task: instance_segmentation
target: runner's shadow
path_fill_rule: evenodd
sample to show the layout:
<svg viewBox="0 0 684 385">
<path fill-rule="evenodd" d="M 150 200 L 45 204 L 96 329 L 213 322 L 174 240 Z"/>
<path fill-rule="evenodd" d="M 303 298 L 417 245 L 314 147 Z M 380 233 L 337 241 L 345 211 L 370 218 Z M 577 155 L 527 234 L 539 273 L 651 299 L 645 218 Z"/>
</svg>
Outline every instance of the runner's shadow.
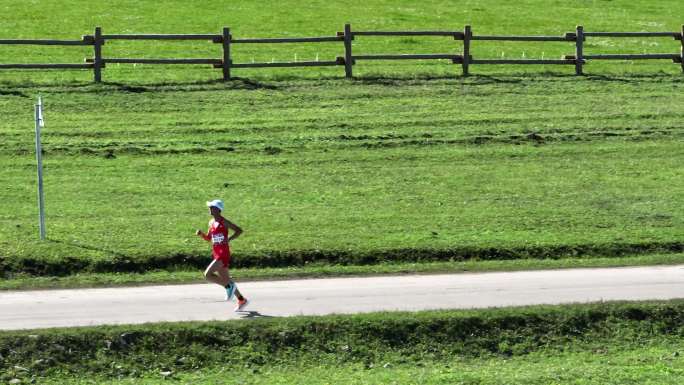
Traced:
<svg viewBox="0 0 684 385">
<path fill-rule="evenodd" d="M 274 316 L 266 315 L 259 313 L 261 312 L 255 311 L 238 311 L 240 312 L 236 312 L 241 316 L 241 318 L 246 319 L 267 318 L 274 318 Z"/>
</svg>

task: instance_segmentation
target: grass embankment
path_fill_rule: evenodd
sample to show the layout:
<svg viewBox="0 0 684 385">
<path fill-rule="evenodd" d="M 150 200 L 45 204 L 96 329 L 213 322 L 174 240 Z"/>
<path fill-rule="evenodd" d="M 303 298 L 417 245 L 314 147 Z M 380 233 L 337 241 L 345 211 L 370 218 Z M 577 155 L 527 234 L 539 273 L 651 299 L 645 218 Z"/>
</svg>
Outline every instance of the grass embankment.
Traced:
<svg viewBox="0 0 684 385">
<path fill-rule="evenodd" d="M 559 69 L 503 67 L 475 69 L 480 76 L 462 79 L 453 65 L 420 63 L 364 63 L 354 70 L 361 78 L 351 81 L 339 79 L 342 69 L 243 71 L 230 83 L 214 82 L 208 68 L 108 66 L 103 86 L 89 84 L 90 72 L 0 72 L 0 193 L 0 263 L 2 288 L 108 284 L 145 281 L 138 273 L 158 269 L 149 280 L 169 282 L 190 281 L 207 261 L 208 246 L 191 235 L 195 228 L 206 226 L 205 200 L 222 196 L 228 203 L 228 216 L 247 230 L 234 244 L 236 267 L 250 277 L 338 274 L 369 274 L 386 268 L 399 273 L 416 261 L 433 264 L 414 271 L 488 270 L 498 263 L 501 268 L 587 266 L 682 261 L 682 152 L 683 82 L 677 66 L 654 62 L 624 66 L 590 65 L 600 76 L 576 78 Z M 348 20 L 361 29 L 453 29 L 455 22 L 473 24 L 479 33 L 561 34 L 581 22 L 598 30 L 679 30 L 681 2 L 612 2 L 610 12 L 600 3 L 573 5 L 533 1 L 513 6 L 496 2 L 445 8 L 441 2 L 408 3 L 378 2 L 348 5 L 282 2 L 277 19 L 254 3 L 224 12 L 213 6 L 182 2 L 161 12 L 143 1 L 106 9 L 88 1 L 65 8 L 61 3 L 43 3 L 40 14 L 28 4 L 12 1 L 0 34 L 20 38 L 80 36 L 99 24 L 108 32 L 208 33 L 227 23 L 237 37 L 326 34 Z M 39 93 L 45 98 L 47 126 L 44 131 L 48 242 L 37 242 L 31 103 Z M 106 55 L 124 57 L 204 56 L 218 49 L 207 42 L 206 49 L 150 42 L 106 45 Z M 459 51 L 452 40 L 359 39 L 356 53 Z M 91 52 L 71 47 L 47 47 L 44 51 L 5 45 L 7 56 L 29 61 L 79 61 Z M 647 47 L 633 40 L 599 39 L 588 41 L 587 52 L 640 52 Z M 491 42 L 477 48 L 491 57 L 520 55 L 520 45 Z M 235 61 L 267 60 L 259 56 L 268 46 L 236 47 Z M 297 53 L 302 60 L 319 52 L 321 60 L 338 49 L 312 45 Z M 649 50 L 677 51 L 676 40 L 649 40 Z M 565 44 L 540 47 L 548 57 L 569 53 Z M 558 10 L 554 19 L 538 13 L 539 6 Z M 40 23 L 48 15 L 69 23 Z M 542 54 L 525 48 L 527 57 Z"/>
<path fill-rule="evenodd" d="M 354 276 L 412 274 L 456 273 L 475 272 L 510 271 L 574 268 L 597 268 L 654 265 L 669 265 L 683 263 L 684 257 L 680 252 L 672 254 L 650 254 L 620 257 L 595 257 L 548 259 L 532 259 L 480 261 L 426 262 L 404 263 L 390 262 L 367 265 L 346 265 L 310 264 L 303 266 L 293 266 L 281 268 L 252 268 L 234 269 L 240 281 L 255 280 L 310 278 Z M 90 287 L 129 285 L 139 285 L 205 282 L 200 270 L 178 269 L 180 270 L 159 270 L 143 273 L 80 273 L 64 276 L 36 276 L 20 273 L 13 278 L 0 281 L 0 288 L 5 290 Z"/>
<path fill-rule="evenodd" d="M 675 342 L 655 341 L 642 346 L 599 348 L 594 351 L 556 352 L 542 351 L 523 356 L 514 356 L 503 359 L 495 358 L 464 358 L 446 362 L 434 362 L 406 363 L 399 359 L 368 365 L 339 363 L 315 366 L 299 365 L 289 365 L 258 368 L 236 368 L 214 367 L 189 372 L 175 373 L 165 376 L 161 374 L 148 375 L 142 378 L 95 376 L 80 378 L 58 376 L 43 378 L 42 384 L 107 385 L 157 385 L 173 383 L 200 385 L 235 384 L 314 385 L 326 384 L 369 385 L 385 384 L 418 385 L 502 385 L 569 385 L 616 385 L 633 384 L 678 385 L 682 382 L 684 366 L 680 357 L 684 345 Z"/>
<path fill-rule="evenodd" d="M 681 81 L 666 76 L 613 83 L 596 79 L 570 80 L 558 78 L 533 79 L 515 78 L 515 84 L 488 79 L 392 81 L 391 85 L 373 82 L 351 84 L 341 81 L 274 83 L 275 90 L 226 90 L 223 85 L 176 90 L 158 86 L 127 95 L 116 88 L 21 88 L 29 94 L 46 91 L 50 120 L 44 136 L 48 242 L 35 242 L 35 184 L 30 131 L 22 128 L 21 112 L 27 99 L 16 95 L 1 100 L 10 117 L 1 123 L 4 142 L 0 157 L 5 203 L 0 210 L 3 272 L 8 279 L 18 274 L 63 276 L 75 273 L 139 272 L 151 269 L 194 271 L 206 262 L 208 246 L 192 235 L 194 228 L 206 226 L 205 199 L 222 196 L 228 203 L 227 215 L 247 231 L 234 245 L 237 268 L 278 268 L 315 263 L 357 265 L 398 262 L 587 257 L 603 258 L 654 253 L 680 253 L 682 228 L 681 121 Z M 567 93 L 584 93 L 586 88 L 606 102 L 599 107 L 594 98 L 582 98 L 568 107 Z M 82 108 L 92 104 L 96 94 L 99 110 Z M 465 110 L 453 106 L 456 102 L 469 106 Z M 205 100 L 223 100 L 218 106 Z"/>
<path fill-rule="evenodd" d="M 283 382 L 325 372 L 327 368 L 336 367 L 334 371 L 304 383 L 320 383 L 322 379 L 341 380 L 348 372 L 367 371 L 368 379 L 358 374 L 351 379 L 358 383 L 372 379 L 385 383 L 393 373 L 418 384 L 410 372 L 432 384 L 452 378 L 472 382 L 496 383 L 496 378 L 509 373 L 516 375 L 510 381 L 516 383 L 532 380 L 536 383 L 552 380 L 563 383 L 574 373 L 587 381 L 577 383 L 614 383 L 618 379 L 681 378 L 683 366 L 680 356 L 684 303 L 680 301 L 644 303 L 620 303 L 467 311 L 453 311 L 345 316 L 303 317 L 284 319 L 259 319 L 248 322 L 225 322 L 62 329 L 0 333 L 0 372 L 4 381 L 12 378 L 64 381 L 83 383 L 107 383 L 104 379 L 136 377 L 161 378 L 167 375 L 186 380 L 231 383 L 247 380 L 256 383 L 264 379 Z M 612 363 L 630 370 L 614 377 L 606 367 Z M 500 365 L 503 371 L 496 374 L 483 372 Z M 582 372 L 587 359 L 591 370 Z M 224 377 L 213 375 L 213 371 L 223 371 Z"/>
</svg>

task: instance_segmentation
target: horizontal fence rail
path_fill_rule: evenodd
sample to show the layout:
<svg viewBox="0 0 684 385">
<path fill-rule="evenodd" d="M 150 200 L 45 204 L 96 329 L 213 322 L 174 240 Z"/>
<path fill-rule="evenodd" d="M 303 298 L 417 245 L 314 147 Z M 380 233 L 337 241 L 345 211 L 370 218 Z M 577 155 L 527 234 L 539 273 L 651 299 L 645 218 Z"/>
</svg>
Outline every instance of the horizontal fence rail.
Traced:
<svg viewBox="0 0 684 385">
<path fill-rule="evenodd" d="M 584 59 L 593 60 L 647 60 L 662 59 L 675 60 L 680 55 L 674 54 L 597 54 L 595 55 L 584 55 Z"/>
<path fill-rule="evenodd" d="M 358 61 L 375 60 L 442 60 L 461 65 L 463 75 L 469 75 L 471 65 L 563 65 L 574 66 L 576 75 L 582 75 L 584 65 L 593 60 L 668 60 L 680 64 L 684 72 L 684 24 L 678 32 L 585 32 L 583 26 L 577 26 L 575 31 L 558 36 L 474 35 L 471 26 L 466 25 L 462 31 L 351 31 L 351 24 L 345 24 L 344 31 L 338 32 L 333 36 L 260 38 L 233 38 L 228 27 L 224 27 L 220 34 L 103 34 L 101 27 L 96 27 L 93 35 L 85 35 L 79 40 L 35 39 L 0 39 L 0 45 L 73 46 L 93 46 L 93 57 L 84 59 L 84 63 L 52 63 L 0 64 L 0 69 L 92 69 L 95 82 L 101 82 L 102 70 L 108 64 L 189 65 L 209 65 L 222 71 L 224 80 L 230 80 L 232 68 L 266 68 L 344 66 L 346 77 L 353 78 L 353 67 Z M 105 58 L 101 50 L 108 40 L 200 41 L 206 41 L 221 46 L 221 58 Z M 268 62 L 234 63 L 231 54 L 231 45 L 236 44 L 280 44 L 285 43 L 343 43 L 344 55 L 331 60 L 297 61 L 287 62 Z M 404 37 L 408 36 L 447 37 L 463 43 L 462 49 L 457 53 L 415 54 L 375 54 L 353 55 L 353 41 L 357 38 L 392 37 Z M 574 55 L 564 55 L 559 59 L 513 59 L 472 57 L 473 41 L 550 42 L 574 43 Z M 680 53 L 606 54 L 584 54 L 584 43 L 589 38 L 657 38 L 668 37 L 681 42 Z"/>
<path fill-rule="evenodd" d="M 423 60 L 440 59 L 455 60 L 463 57 L 461 55 L 449 54 L 398 54 L 394 55 L 390 54 L 380 54 L 378 55 L 356 55 L 352 56 L 353 60 Z"/>
<path fill-rule="evenodd" d="M 457 39 L 462 40 L 463 38 L 463 32 L 436 31 L 403 31 L 398 32 L 386 31 L 369 31 L 367 32 L 353 32 L 351 36 L 452 36 Z"/>
<path fill-rule="evenodd" d="M 93 68 L 93 64 L 72 64 L 66 63 L 48 64 L 44 64 L 37 63 L 33 64 L 0 64 L 0 69 L 88 69 Z"/>
<path fill-rule="evenodd" d="M 314 37 L 292 38 L 259 38 L 237 39 L 232 39 L 231 43 L 237 44 L 242 43 L 289 43 L 312 42 L 326 42 L 343 41 L 343 36 L 331 36 L 327 37 Z"/>
<path fill-rule="evenodd" d="M 0 39 L 0 44 L 5 45 L 45 45 L 68 46 L 77 46 L 92 45 L 92 41 L 90 39 L 76 40 L 64 40 L 42 39 Z"/>
<path fill-rule="evenodd" d="M 107 58 L 100 61 L 104 64 L 108 63 L 131 64 L 219 64 L 223 64 L 221 59 L 151 59 L 142 59 L 120 58 Z M 87 58 L 85 62 L 93 63 L 95 59 Z"/>
<path fill-rule="evenodd" d="M 484 35 L 476 36 L 472 36 L 470 40 L 497 41 L 559 41 L 563 42 L 576 40 L 576 34 L 567 34 L 563 36 L 488 36 Z"/>
<path fill-rule="evenodd" d="M 677 40 L 681 39 L 680 33 L 676 32 L 585 32 L 583 35 L 593 37 L 673 37 Z"/>
<path fill-rule="evenodd" d="M 231 64 L 231 68 L 272 68 L 295 67 L 301 67 L 324 66 L 335 66 L 344 65 L 343 61 L 302 61 L 300 62 L 278 62 L 246 63 L 239 63 Z"/>
<path fill-rule="evenodd" d="M 572 59 L 509 59 L 471 59 L 470 62 L 472 64 L 506 64 L 529 65 L 575 65 L 576 61 Z"/>
<path fill-rule="evenodd" d="M 213 41 L 222 38 L 222 35 L 200 34 L 107 34 L 100 37 L 104 40 L 208 40 Z"/>
</svg>

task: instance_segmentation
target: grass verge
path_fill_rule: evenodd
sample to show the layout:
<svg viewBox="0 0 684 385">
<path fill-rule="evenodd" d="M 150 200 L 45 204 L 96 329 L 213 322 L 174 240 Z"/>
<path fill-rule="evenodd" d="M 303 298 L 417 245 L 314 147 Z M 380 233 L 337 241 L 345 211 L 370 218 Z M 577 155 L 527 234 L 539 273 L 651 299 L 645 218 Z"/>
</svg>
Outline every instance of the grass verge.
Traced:
<svg viewBox="0 0 684 385">
<path fill-rule="evenodd" d="M 564 258 L 554 259 L 529 259 L 511 260 L 423 262 L 406 263 L 386 262 L 368 265 L 347 265 L 311 264 L 278 268 L 245 268 L 232 270 L 233 277 L 239 281 L 360 276 L 404 274 L 427 274 L 534 270 L 577 268 L 599 268 L 656 265 L 669 265 L 684 264 L 684 254 L 654 254 L 618 257 Z M 205 282 L 202 276 L 202 270 L 159 270 L 142 273 L 80 273 L 64 276 L 37 276 L 18 274 L 9 279 L 0 280 L 0 290 L 60 289 L 65 288 L 125 286 L 139 285 L 199 283 Z"/>
<path fill-rule="evenodd" d="M 322 364 L 295 363 L 288 365 L 260 367 L 230 367 L 219 366 L 193 371 L 156 373 L 137 378 L 123 377 L 116 379 L 106 376 L 78 377 L 57 375 L 40 379 L 42 384 L 113 385 L 135 384 L 156 385 L 177 383 L 199 385 L 237 384 L 312 385 L 330 384 L 367 385 L 385 384 L 420 385 L 571 385 L 618 385 L 633 384 L 678 385 L 684 380 L 684 346 L 680 341 L 664 340 L 654 340 L 639 346 L 627 343 L 607 343 L 601 347 L 575 346 L 573 350 L 563 352 L 543 350 L 523 356 L 476 358 L 457 357 L 436 361 L 430 360 L 406 363 L 401 357 L 389 357 L 376 363 L 362 364 L 358 363 Z"/>
<path fill-rule="evenodd" d="M 348 316 L 304 317 L 278 319 L 274 318 L 235 322 L 189 323 L 44 330 L 0 333 L 0 379 L 73 375 L 86 376 L 90 374 L 114 377 L 137 377 L 165 372 L 182 373 L 217 367 L 250 369 L 254 372 L 304 363 L 309 367 L 337 365 L 372 368 L 386 364 L 413 365 L 453 362 L 463 359 L 506 359 L 547 355 L 562 356 L 567 353 L 588 352 L 607 354 L 655 346 L 668 346 L 668 341 L 679 341 L 683 334 L 684 301 L 625 303 L 604 303 L 585 305 L 547 306 L 469 311 L 436 311 L 416 313 L 382 313 Z"/>
</svg>

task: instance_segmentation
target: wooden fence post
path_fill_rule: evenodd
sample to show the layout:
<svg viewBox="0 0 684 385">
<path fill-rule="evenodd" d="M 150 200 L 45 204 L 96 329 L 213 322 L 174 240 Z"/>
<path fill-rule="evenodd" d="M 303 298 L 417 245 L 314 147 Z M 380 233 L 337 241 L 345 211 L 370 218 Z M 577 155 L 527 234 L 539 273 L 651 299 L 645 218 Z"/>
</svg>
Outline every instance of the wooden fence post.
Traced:
<svg viewBox="0 0 684 385">
<path fill-rule="evenodd" d="M 97 84 L 101 82 L 101 71 L 103 62 L 102 61 L 102 44 L 104 43 L 102 37 L 102 32 L 101 27 L 96 27 L 94 35 L 94 59 L 93 64 L 94 76 L 94 80 Z"/>
<path fill-rule="evenodd" d="M 230 51 L 230 44 L 232 38 L 230 34 L 230 28 L 224 26 L 222 33 L 223 37 L 222 41 L 223 53 L 223 64 L 222 62 L 223 80 L 225 81 L 230 80 L 231 76 L 230 68 L 232 63 L 231 64 Z"/>
<path fill-rule="evenodd" d="M 353 64 L 352 49 L 352 43 L 353 37 L 351 33 L 351 28 L 348 22 L 344 27 L 344 35 L 345 57 L 345 78 L 353 78 L 353 72 L 352 68 Z"/>
<path fill-rule="evenodd" d="M 583 49 L 584 35 L 583 26 L 576 26 L 576 38 L 575 61 L 575 67 L 576 75 L 583 75 L 583 61 L 584 63 L 583 54 Z"/>
<path fill-rule="evenodd" d="M 471 25 L 466 25 L 464 29 L 464 39 L 462 69 L 464 77 L 469 75 L 470 51 L 470 43 L 472 35 Z"/>
</svg>

